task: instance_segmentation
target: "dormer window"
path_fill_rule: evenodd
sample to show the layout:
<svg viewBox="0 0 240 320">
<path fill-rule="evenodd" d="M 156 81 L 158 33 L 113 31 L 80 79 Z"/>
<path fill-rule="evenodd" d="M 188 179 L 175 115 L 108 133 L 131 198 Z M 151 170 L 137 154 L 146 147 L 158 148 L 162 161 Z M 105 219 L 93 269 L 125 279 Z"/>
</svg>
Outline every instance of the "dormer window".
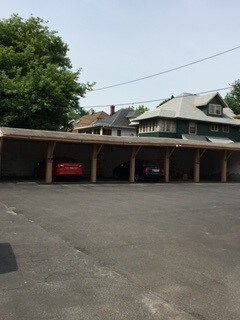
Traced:
<svg viewBox="0 0 240 320">
<path fill-rule="evenodd" d="M 220 116 L 222 115 L 222 106 L 219 104 L 209 104 L 209 115 L 213 115 Z"/>
</svg>

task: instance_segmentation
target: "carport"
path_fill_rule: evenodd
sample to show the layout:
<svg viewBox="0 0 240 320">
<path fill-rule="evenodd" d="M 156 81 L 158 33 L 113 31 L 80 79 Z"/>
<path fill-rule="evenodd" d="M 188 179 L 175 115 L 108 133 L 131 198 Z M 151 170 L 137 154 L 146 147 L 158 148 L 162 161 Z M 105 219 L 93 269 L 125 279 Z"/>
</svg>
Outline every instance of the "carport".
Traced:
<svg viewBox="0 0 240 320">
<path fill-rule="evenodd" d="M 194 182 L 200 182 L 201 165 L 200 167 L 202 157 L 209 151 L 217 151 L 217 160 L 220 164 L 220 182 L 227 182 L 228 159 L 234 154 L 237 155 L 237 161 L 239 161 L 240 143 L 230 143 L 228 144 L 187 140 L 163 138 L 127 137 L 117 137 L 75 133 L 22 129 L 1 127 L 0 130 L 0 176 L 4 178 L 4 167 L 6 167 L 9 159 L 16 162 L 19 159 L 11 159 L 10 153 L 11 147 L 11 142 L 14 142 L 15 146 L 24 142 L 26 143 L 35 142 L 35 149 L 41 146 L 41 150 L 42 157 L 46 158 L 47 168 L 46 166 L 45 183 L 52 183 L 52 161 L 56 147 L 60 144 L 76 144 L 90 148 L 90 152 L 88 160 L 90 164 L 90 181 L 95 184 L 97 180 L 98 159 L 102 149 L 107 146 L 118 147 L 128 151 L 130 164 L 129 182 L 133 183 L 135 179 L 135 161 L 139 152 L 150 148 L 157 151 L 161 150 L 163 155 L 164 177 L 165 182 L 169 182 L 170 176 L 170 162 L 172 155 L 181 152 L 185 155 L 189 150 L 194 154 L 191 166 L 193 169 L 193 178 Z M 29 153 L 21 163 L 30 161 L 29 157 L 33 157 L 34 154 Z M 111 155 L 108 155 L 108 161 L 111 162 Z"/>
</svg>

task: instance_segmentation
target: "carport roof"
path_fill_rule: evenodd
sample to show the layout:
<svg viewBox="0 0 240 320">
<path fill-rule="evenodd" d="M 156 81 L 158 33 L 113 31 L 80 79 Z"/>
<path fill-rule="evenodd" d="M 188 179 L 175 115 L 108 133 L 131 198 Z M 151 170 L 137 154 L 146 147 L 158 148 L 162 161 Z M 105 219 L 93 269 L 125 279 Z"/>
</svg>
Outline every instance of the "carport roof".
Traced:
<svg viewBox="0 0 240 320">
<path fill-rule="evenodd" d="M 223 150 L 236 151 L 240 151 L 240 143 L 232 143 L 226 144 L 211 142 L 193 140 L 175 139 L 170 138 L 142 137 L 116 137 L 110 136 L 89 134 L 66 132 L 52 131 L 38 130 L 0 127 L 0 138 L 7 139 L 21 140 L 34 141 L 39 141 L 69 143 L 95 144 L 127 146 L 146 147 L 174 147 L 195 149 L 197 148 L 202 149 Z"/>
</svg>

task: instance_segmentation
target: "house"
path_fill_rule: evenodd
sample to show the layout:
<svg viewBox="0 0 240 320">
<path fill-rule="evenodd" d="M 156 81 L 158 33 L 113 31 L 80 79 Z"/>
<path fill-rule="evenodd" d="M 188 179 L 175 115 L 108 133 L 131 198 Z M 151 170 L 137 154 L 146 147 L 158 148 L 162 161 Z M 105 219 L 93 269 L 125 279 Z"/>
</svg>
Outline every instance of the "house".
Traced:
<svg viewBox="0 0 240 320">
<path fill-rule="evenodd" d="M 154 110 L 148 111 L 134 119 L 134 122 L 137 122 L 139 127 L 139 137 L 160 137 L 175 138 L 187 140 L 196 140 L 221 143 L 225 143 L 240 142 L 240 121 L 228 106 L 219 93 L 214 93 L 201 96 L 194 94 L 183 93 L 181 95 L 171 99 Z"/>
<path fill-rule="evenodd" d="M 73 132 L 86 133 L 103 135 L 120 136 L 137 136 L 137 131 L 136 125 L 132 124 L 131 120 L 140 114 L 135 111 L 127 109 L 121 109 L 115 112 L 115 107 L 111 105 L 110 110 L 110 116 L 106 112 L 102 118 L 98 117 L 95 118 L 91 117 L 92 122 L 87 122 L 86 119 L 82 119 L 87 116 L 85 116 L 79 119 L 79 122 L 75 124 Z M 88 116 L 87 120 L 89 120 Z"/>
<path fill-rule="evenodd" d="M 89 126 L 96 121 L 99 120 L 103 119 L 109 116 L 106 112 L 102 111 L 98 112 L 94 112 L 94 110 L 92 109 L 90 109 L 88 114 L 83 116 L 77 120 L 73 122 L 72 127 L 72 131 L 77 132 L 83 128 L 85 128 Z"/>
</svg>

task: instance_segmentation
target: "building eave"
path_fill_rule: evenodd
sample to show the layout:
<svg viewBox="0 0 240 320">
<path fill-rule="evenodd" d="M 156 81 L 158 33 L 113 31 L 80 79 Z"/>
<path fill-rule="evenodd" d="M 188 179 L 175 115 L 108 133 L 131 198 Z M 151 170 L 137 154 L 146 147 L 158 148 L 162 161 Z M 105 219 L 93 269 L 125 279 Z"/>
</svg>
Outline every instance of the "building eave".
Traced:
<svg viewBox="0 0 240 320">
<path fill-rule="evenodd" d="M 135 137 L 126 137 L 122 136 L 118 137 L 97 135 L 80 133 L 60 132 L 39 130 L 21 129 L 12 128 L 0 127 L 0 139 L 13 140 L 38 141 L 68 143 L 95 144 L 116 145 L 128 146 L 149 147 L 166 147 L 179 148 L 196 149 L 223 150 L 235 151 L 240 152 L 240 143 L 235 143 L 224 145 L 217 143 L 193 141 L 186 141 L 182 139 L 163 138 Z"/>
</svg>

